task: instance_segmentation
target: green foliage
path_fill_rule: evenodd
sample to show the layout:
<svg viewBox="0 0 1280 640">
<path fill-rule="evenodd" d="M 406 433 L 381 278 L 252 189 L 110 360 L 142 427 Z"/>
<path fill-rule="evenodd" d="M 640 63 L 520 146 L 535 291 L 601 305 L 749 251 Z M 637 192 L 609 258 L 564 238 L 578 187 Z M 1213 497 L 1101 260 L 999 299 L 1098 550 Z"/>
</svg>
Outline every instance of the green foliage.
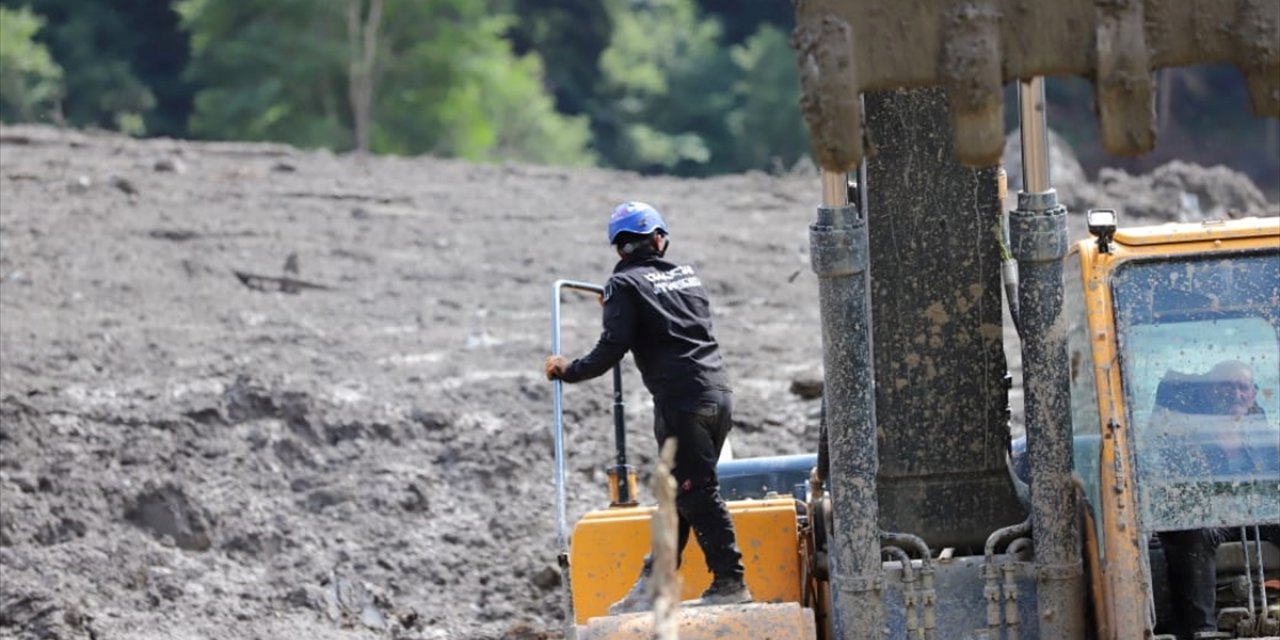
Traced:
<svg viewBox="0 0 1280 640">
<path fill-rule="evenodd" d="M 542 63 L 535 53 L 514 60 L 509 50 L 504 50 L 497 55 L 481 58 L 473 64 L 469 78 L 474 79 L 476 90 L 470 94 L 478 98 L 474 107 L 486 116 L 489 122 L 497 124 L 492 148 L 459 152 L 464 157 L 479 157 L 493 160 L 507 158 L 552 164 L 586 165 L 595 163 L 593 155 L 586 151 L 590 137 L 587 117 L 565 117 L 556 113 L 553 100 L 541 87 Z"/>
<path fill-rule="evenodd" d="M 715 148 L 728 136 L 722 113 L 731 105 L 732 64 L 726 51 L 716 44 L 721 29 L 717 21 L 701 17 L 691 0 L 652 0 L 641 5 L 627 0 L 611 0 L 607 5 L 614 26 L 613 37 L 600 59 L 602 85 L 596 110 L 598 146 L 612 166 L 649 172 L 706 173 Z"/>
<path fill-rule="evenodd" d="M 727 116 L 733 147 L 732 159 L 724 164 L 729 171 L 783 167 L 789 167 L 811 151 L 799 107 L 799 82 L 794 53 L 784 32 L 775 26 L 764 24 L 741 45 L 732 48 L 731 56 L 741 75 L 734 86 L 736 105 Z"/>
<path fill-rule="evenodd" d="M 475 0 L 385 0 L 380 31 L 377 38 L 371 130 L 372 152 L 411 154 L 427 152 L 485 161 L 508 159 L 561 164 L 587 164 L 594 160 L 586 149 L 589 134 L 585 120 L 559 115 L 541 84 L 543 66 L 536 55 L 515 56 L 503 35 L 510 21 Z M 191 132 L 206 137 L 276 140 L 307 147 L 351 148 L 353 142 L 348 63 L 353 50 L 347 31 L 346 3 L 305 0 L 179 0 L 179 10 L 192 36 L 191 78 L 202 85 L 191 124 Z"/>
<path fill-rule="evenodd" d="M 789 33 L 795 25 L 795 11 L 793 2 L 768 1 L 764 2 L 745 2 L 741 0 L 698 0 L 698 5 L 704 13 L 717 17 L 724 27 L 723 39 L 728 44 L 740 44 L 758 31 L 762 26 L 769 25 L 776 27 L 785 33 Z"/>
<path fill-rule="evenodd" d="M 202 89 L 196 94 L 188 132 L 198 137 L 283 141 L 305 147 L 349 146 L 351 135 L 347 122 L 345 68 L 348 53 L 344 6 L 338 2 L 305 0 L 229 1 L 221 0 L 178 0 L 176 7 L 191 38 L 191 61 L 187 71 L 189 79 Z"/>
<path fill-rule="evenodd" d="M 286 141 L 304 147 L 353 148 L 357 115 L 367 113 L 369 150 L 384 153 L 432 153 L 483 161 L 514 160 L 558 164 L 600 164 L 650 173 L 701 175 L 788 167 L 810 152 L 800 115 L 795 55 L 786 42 L 794 20 L 792 3 L 731 0 L 385 0 L 371 73 L 352 65 L 354 44 L 347 23 L 351 2 L 367 8 L 373 0 L 0 0 L 0 119 L 62 118 L 71 125 L 113 128 L 135 134 Z M 1140 171 L 1177 156 L 1244 169 L 1273 194 L 1280 164 L 1275 123 L 1243 114 L 1246 101 L 1238 70 L 1226 65 L 1160 71 L 1159 146 L 1140 161 L 1108 157 L 1100 146 L 1091 85 L 1084 79 L 1054 78 L 1047 84 L 1050 124 L 1070 141 L 1088 171 L 1105 164 Z M 367 103 L 351 94 L 367 75 L 372 81 Z M 1011 127 L 1018 110 L 1004 109 Z"/>
<path fill-rule="evenodd" d="M 62 70 L 53 60 L 45 47 L 32 40 L 43 24 L 43 20 L 26 8 L 15 10 L 0 7 L 0 119 L 29 121 L 43 118 L 56 107 L 62 91 L 61 82 Z"/>
<path fill-rule="evenodd" d="M 516 18 L 509 27 L 506 34 L 518 56 L 537 51 L 545 63 L 547 85 L 556 100 L 557 109 L 563 113 L 576 115 L 589 112 L 600 75 L 598 59 L 610 40 L 612 25 L 604 4 L 598 0 L 508 0 Z"/>
<path fill-rule="evenodd" d="M 64 95 L 61 102 L 63 116 L 71 125 L 111 128 L 134 134 L 149 133 L 180 134 L 190 91 L 177 78 L 185 62 L 186 43 L 176 31 L 176 18 L 168 0 L 114 0 L 110 2 L 85 2 L 81 0 L 0 0 L 0 4 L 11 7 L 27 5 L 46 22 L 36 40 L 46 45 L 54 60 L 64 71 Z"/>
<path fill-rule="evenodd" d="M 476 160 L 492 161 L 505 159 L 554 164 L 579 165 L 594 163 L 594 157 L 586 150 L 590 135 L 585 117 L 567 117 L 556 112 L 551 97 L 542 87 L 543 67 L 536 53 L 517 57 L 503 36 L 510 23 L 509 17 L 491 14 L 483 3 L 470 0 L 423 2 L 419 0 L 397 0 L 388 3 L 388 17 L 394 9 L 396 26 L 388 29 L 385 37 L 386 61 L 376 108 L 375 150 L 402 153 L 430 152 Z"/>
<path fill-rule="evenodd" d="M 614 0 L 607 5 L 614 22 L 614 37 L 600 59 L 603 81 L 597 115 L 598 146 L 610 165 L 643 171 L 699 175 L 769 168 L 780 163 L 791 164 L 808 150 L 798 106 L 799 86 L 793 55 L 781 30 L 766 24 L 740 45 L 722 46 L 720 21 L 699 15 L 694 0 L 649 0 L 642 4 L 627 0 Z"/>
</svg>

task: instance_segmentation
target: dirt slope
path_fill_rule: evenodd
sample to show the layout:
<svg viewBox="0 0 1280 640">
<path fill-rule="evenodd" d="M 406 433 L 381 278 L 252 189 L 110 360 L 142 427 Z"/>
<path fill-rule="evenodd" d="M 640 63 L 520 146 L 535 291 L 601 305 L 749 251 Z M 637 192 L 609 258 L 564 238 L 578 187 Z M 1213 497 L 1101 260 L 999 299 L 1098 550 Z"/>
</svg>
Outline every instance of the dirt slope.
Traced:
<svg viewBox="0 0 1280 640">
<path fill-rule="evenodd" d="M 610 171 L 474 165 L 448 160 L 337 156 L 269 145 L 145 141 L 36 128 L 0 128 L 0 638 L 536 638 L 554 635 L 560 605 L 555 571 L 550 386 L 538 373 L 550 339 L 550 283 L 559 276 L 601 282 L 613 264 L 604 236 L 605 216 L 616 201 L 641 198 L 661 208 L 673 229 L 672 257 L 696 263 L 708 281 L 736 388 L 737 425 L 732 444 L 738 456 L 810 452 L 816 444 L 817 403 L 790 394 L 791 381 L 819 371 L 820 351 L 815 279 L 808 267 L 807 229 L 818 192 L 814 175 L 746 175 L 703 180 L 652 178 Z M 605 502 L 602 467 L 611 457 L 610 385 L 605 379 L 566 390 L 571 519 Z M 648 399 L 631 370 L 626 379 L 633 462 L 647 469 L 653 462 Z M 564 350 L 574 355 L 591 346 L 599 327 L 594 300 L 567 300 Z M 289 277 L 322 287 L 291 292 L 257 290 L 277 282 L 253 277 Z"/>
<path fill-rule="evenodd" d="M 645 178 L 623 173 L 473 165 L 445 160 L 341 157 L 272 146 L 142 141 L 31 129 L 5 129 L 2 150 L 0 396 L 0 554 L 4 574 L 0 634 L 100 637 L 492 637 L 519 626 L 553 627 L 558 605 L 554 574 L 549 384 L 537 376 L 550 341 L 550 282 L 561 276 L 602 282 L 613 264 L 604 239 L 604 219 L 615 201 L 641 197 L 662 208 L 674 230 L 672 255 L 699 263 L 716 297 L 718 324 L 741 396 L 736 449 L 741 455 L 802 452 L 812 447 L 811 404 L 790 397 L 788 376 L 818 361 L 816 296 L 806 256 L 812 180 L 743 176 L 704 181 Z M 611 455 L 610 386 L 604 380 L 567 391 L 572 518 L 605 499 L 599 472 Z M 329 287 L 292 294 L 250 290 L 232 270 L 279 277 L 289 254 L 296 254 L 297 278 Z M 566 304 L 565 351 L 589 348 L 599 328 L 595 300 Z M 628 375 L 630 424 L 638 465 L 651 463 L 648 406 L 637 376 Z"/>
</svg>

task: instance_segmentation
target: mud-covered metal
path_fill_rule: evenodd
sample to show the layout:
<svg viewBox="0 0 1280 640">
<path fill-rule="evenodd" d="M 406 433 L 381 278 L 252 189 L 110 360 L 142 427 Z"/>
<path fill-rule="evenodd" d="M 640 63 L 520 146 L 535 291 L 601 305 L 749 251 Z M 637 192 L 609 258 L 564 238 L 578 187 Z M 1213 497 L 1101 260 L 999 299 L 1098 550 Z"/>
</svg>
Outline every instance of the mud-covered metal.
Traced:
<svg viewBox="0 0 1280 640">
<path fill-rule="evenodd" d="M 868 120 L 882 136 L 879 154 L 867 162 L 868 221 L 870 241 L 875 377 L 875 414 L 877 423 L 879 518 L 883 530 L 909 532 L 923 537 L 931 547 L 981 548 L 991 530 L 1025 520 L 1026 514 L 1015 495 L 1005 463 L 1009 442 L 1008 381 L 1003 342 L 999 244 L 1000 208 L 999 180 L 995 169 L 972 170 L 959 165 L 952 156 L 945 93 L 939 89 L 871 93 L 865 96 Z M 829 412 L 835 400 L 827 398 Z"/>
<path fill-rule="evenodd" d="M 1246 79 L 1252 111 L 1259 116 L 1280 117 L 1280 3 L 1270 0 L 1057 0 L 1050 2 L 1018 0 L 797 0 L 795 38 L 802 89 L 802 107 L 816 156 L 824 169 L 850 171 L 864 157 L 862 115 L 857 93 L 901 87 L 944 86 L 950 97 L 958 158 L 974 167 L 997 164 L 1003 144 L 1001 88 L 1009 81 L 1040 76 L 1082 76 L 1094 82 L 1103 143 L 1111 154 L 1136 155 L 1153 148 L 1155 127 L 1153 71 L 1161 68 L 1205 64 L 1233 64 Z M 886 138 L 873 123 L 865 125 L 873 141 Z"/>
<path fill-rule="evenodd" d="M 577 627 L 574 621 L 576 617 L 573 596 L 572 573 L 568 551 L 563 551 L 557 554 L 557 563 L 562 583 L 561 594 L 561 602 L 564 613 L 563 625 L 565 640 L 577 640 Z"/>
<path fill-rule="evenodd" d="M 1083 241 L 1077 244 L 1083 283 L 1091 357 L 1101 431 L 1097 476 L 1099 486 L 1097 512 L 1100 523 L 1101 570 L 1097 573 L 1106 597 L 1100 606 L 1107 628 L 1098 636 L 1107 640 L 1118 640 L 1146 636 L 1153 630 L 1151 585 L 1141 578 L 1148 570 L 1148 550 L 1145 542 L 1150 533 L 1141 522 L 1135 454 L 1135 430 L 1142 426 L 1132 422 L 1132 409 L 1124 388 L 1114 309 L 1112 285 L 1114 271 L 1131 261 L 1153 259 L 1194 259 L 1196 255 L 1273 250 L 1280 245 L 1280 219 L 1243 219 L 1187 224 L 1172 224 L 1118 231 L 1111 253 L 1101 254 L 1093 241 Z"/>
<path fill-rule="evenodd" d="M 1001 584 L 1004 600 L 1004 622 L 1008 637 L 1013 638 L 1021 638 L 1021 612 L 1018 604 L 1022 599 L 1017 580 L 1019 565 L 1018 559 L 1023 549 L 1031 546 L 1031 540 L 1027 538 L 1019 538 L 1009 545 L 1005 560 L 1001 565 L 1003 580 Z"/>
<path fill-rule="evenodd" d="M 914 572 L 918 575 L 918 585 L 914 599 L 919 609 L 919 636 L 926 640 L 935 640 L 937 632 L 937 593 L 934 587 L 935 568 L 931 550 L 922 538 L 908 533 L 881 531 L 880 536 L 883 549 L 913 550 L 918 559 L 907 561 L 918 563 L 920 568 Z M 904 581 L 907 579 L 904 565 Z"/>
<path fill-rule="evenodd" d="M 1108 285 L 1110 261 L 1117 253 L 1100 254 L 1095 243 L 1084 241 L 1077 245 L 1081 266 L 1087 326 L 1095 384 L 1099 426 L 1098 479 L 1099 552 L 1100 563 L 1105 562 L 1105 571 L 1101 572 L 1101 613 L 1097 622 L 1105 624 L 1103 640 L 1117 640 L 1149 634 L 1154 629 L 1152 590 L 1147 580 L 1135 578 L 1148 573 L 1146 538 L 1139 527 L 1134 466 L 1118 366 L 1111 292 Z"/>
<path fill-rule="evenodd" d="M 738 640 L 742 639 L 809 640 L 817 638 L 812 612 L 794 603 L 754 603 L 753 604 L 704 607 L 683 605 L 678 613 L 677 629 L 680 640 Z M 579 640 L 650 640 L 654 638 L 653 613 L 639 613 L 620 616 L 593 618 L 579 628 Z"/>
<path fill-rule="evenodd" d="M 802 113 L 809 129 L 812 149 L 821 166 L 841 175 L 857 165 L 863 154 L 863 132 L 862 109 L 859 99 L 860 86 L 853 58 L 852 28 L 846 21 L 833 17 L 821 17 L 795 31 L 792 43 L 799 53 Z"/>
<path fill-rule="evenodd" d="M 834 534 L 829 541 L 834 630 L 838 638 L 852 638 L 881 627 L 882 613 L 876 486 L 877 456 L 870 335 L 871 322 L 867 286 L 868 245 L 866 221 L 859 215 L 855 206 L 821 206 L 810 229 L 812 267 L 818 278 L 825 375 L 825 414 L 831 471 L 830 484 L 834 518 Z"/>
<path fill-rule="evenodd" d="M 1011 250 L 1019 265 L 1020 281 L 1019 298 L 1028 458 L 1032 471 L 1031 494 L 1031 517 L 1039 597 L 1040 629 L 1048 637 L 1069 639 L 1085 637 L 1085 593 L 1075 490 L 1072 480 L 1073 460 L 1070 390 L 1066 316 L 1063 311 L 1063 260 L 1067 252 L 1066 208 L 1054 205 L 1049 192 L 1019 198 L 1020 208 L 1010 214 Z"/>
<path fill-rule="evenodd" d="M 899 547 L 891 545 L 881 545 L 881 552 L 886 560 L 896 561 L 901 570 L 901 576 L 904 610 L 906 637 L 916 640 L 921 640 L 925 635 L 919 610 L 921 601 L 918 591 L 916 573 L 909 555 Z"/>
<path fill-rule="evenodd" d="M 1015 542 L 1027 540 L 1024 536 L 1031 532 L 1031 523 L 1029 519 L 1017 524 L 996 530 L 989 536 L 985 544 L 982 574 L 984 583 L 983 598 L 986 604 L 987 626 L 993 637 L 998 637 L 1001 629 L 1008 625 L 1011 630 L 1017 628 L 1018 617 L 1015 606 L 1009 606 L 1009 600 L 1016 599 L 1017 591 L 1009 589 L 1009 565 L 1007 561 L 999 566 L 995 563 L 996 551 L 1001 545 L 1010 544 L 1011 539 Z M 1000 577 L 1003 570 L 1006 586 L 1001 586 Z M 1005 605 L 1002 609 L 1002 592 Z M 1014 633 L 1012 637 L 1019 637 Z"/>
<path fill-rule="evenodd" d="M 982 572 L 984 560 L 982 556 L 966 556 L 934 562 L 935 574 L 928 576 L 942 597 L 936 602 L 936 637 L 940 640 L 1028 640 L 1034 638 L 1047 640 L 1056 637 L 1042 632 L 1036 618 L 1037 596 L 1034 564 L 1009 555 L 996 555 L 993 564 L 1000 577 L 991 593 L 987 595 Z M 923 628 L 917 626 L 915 635 L 908 633 L 907 598 L 912 583 L 906 580 L 901 561 L 892 561 L 885 564 L 885 638 L 916 640 L 922 635 L 929 637 Z M 913 559 L 913 571 L 918 595 L 923 591 L 925 574 L 921 560 Z M 988 595 L 1010 623 L 997 621 L 994 625 L 988 623 Z M 846 637 L 858 640 L 880 638 L 875 635 L 854 635 Z"/>
</svg>

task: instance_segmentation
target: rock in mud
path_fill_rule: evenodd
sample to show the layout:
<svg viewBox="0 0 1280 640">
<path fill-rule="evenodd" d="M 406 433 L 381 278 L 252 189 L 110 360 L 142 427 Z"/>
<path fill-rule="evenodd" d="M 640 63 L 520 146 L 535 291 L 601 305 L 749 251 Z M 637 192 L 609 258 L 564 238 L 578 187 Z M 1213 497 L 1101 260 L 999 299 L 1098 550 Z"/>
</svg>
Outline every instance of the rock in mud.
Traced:
<svg viewBox="0 0 1280 640">
<path fill-rule="evenodd" d="M 790 392 L 795 395 L 803 399 L 814 399 L 822 397 L 824 390 L 824 380 L 821 371 L 811 371 L 793 378 L 790 385 Z"/>
<path fill-rule="evenodd" d="M 169 539 L 179 548 L 190 551 L 206 551 L 211 545 L 211 517 L 205 510 L 188 498 L 183 489 L 172 483 L 145 490 L 134 499 L 125 516 L 128 521 L 145 530 L 158 539 L 163 540 Z"/>
<path fill-rule="evenodd" d="M 176 158 L 163 158 L 156 161 L 153 166 L 154 171 L 181 174 L 186 173 L 186 165 L 180 160 Z"/>
<path fill-rule="evenodd" d="M 554 567 L 546 566 L 533 575 L 532 580 L 533 584 L 543 590 L 550 590 L 561 586 L 562 578 L 560 572 Z"/>
</svg>

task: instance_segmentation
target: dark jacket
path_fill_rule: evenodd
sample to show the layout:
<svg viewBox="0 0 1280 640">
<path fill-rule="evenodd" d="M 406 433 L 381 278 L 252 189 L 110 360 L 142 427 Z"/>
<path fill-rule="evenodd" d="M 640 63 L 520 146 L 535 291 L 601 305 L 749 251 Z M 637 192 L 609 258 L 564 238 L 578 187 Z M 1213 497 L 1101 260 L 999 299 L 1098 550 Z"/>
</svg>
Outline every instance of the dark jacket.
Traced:
<svg viewBox="0 0 1280 640">
<path fill-rule="evenodd" d="M 654 253 L 642 253 L 621 259 L 605 287 L 602 334 L 595 348 L 587 355 L 571 363 L 561 377 L 565 382 L 575 382 L 596 377 L 608 371 L 630 350 L 640 371 L 645 385 L 659 403 L 681 404 L 694 401 L 708 391 L 730 391 L 724 362 L 713 334 L 708 296 L 693 267 L 668 262 Z"/>
</svg>

